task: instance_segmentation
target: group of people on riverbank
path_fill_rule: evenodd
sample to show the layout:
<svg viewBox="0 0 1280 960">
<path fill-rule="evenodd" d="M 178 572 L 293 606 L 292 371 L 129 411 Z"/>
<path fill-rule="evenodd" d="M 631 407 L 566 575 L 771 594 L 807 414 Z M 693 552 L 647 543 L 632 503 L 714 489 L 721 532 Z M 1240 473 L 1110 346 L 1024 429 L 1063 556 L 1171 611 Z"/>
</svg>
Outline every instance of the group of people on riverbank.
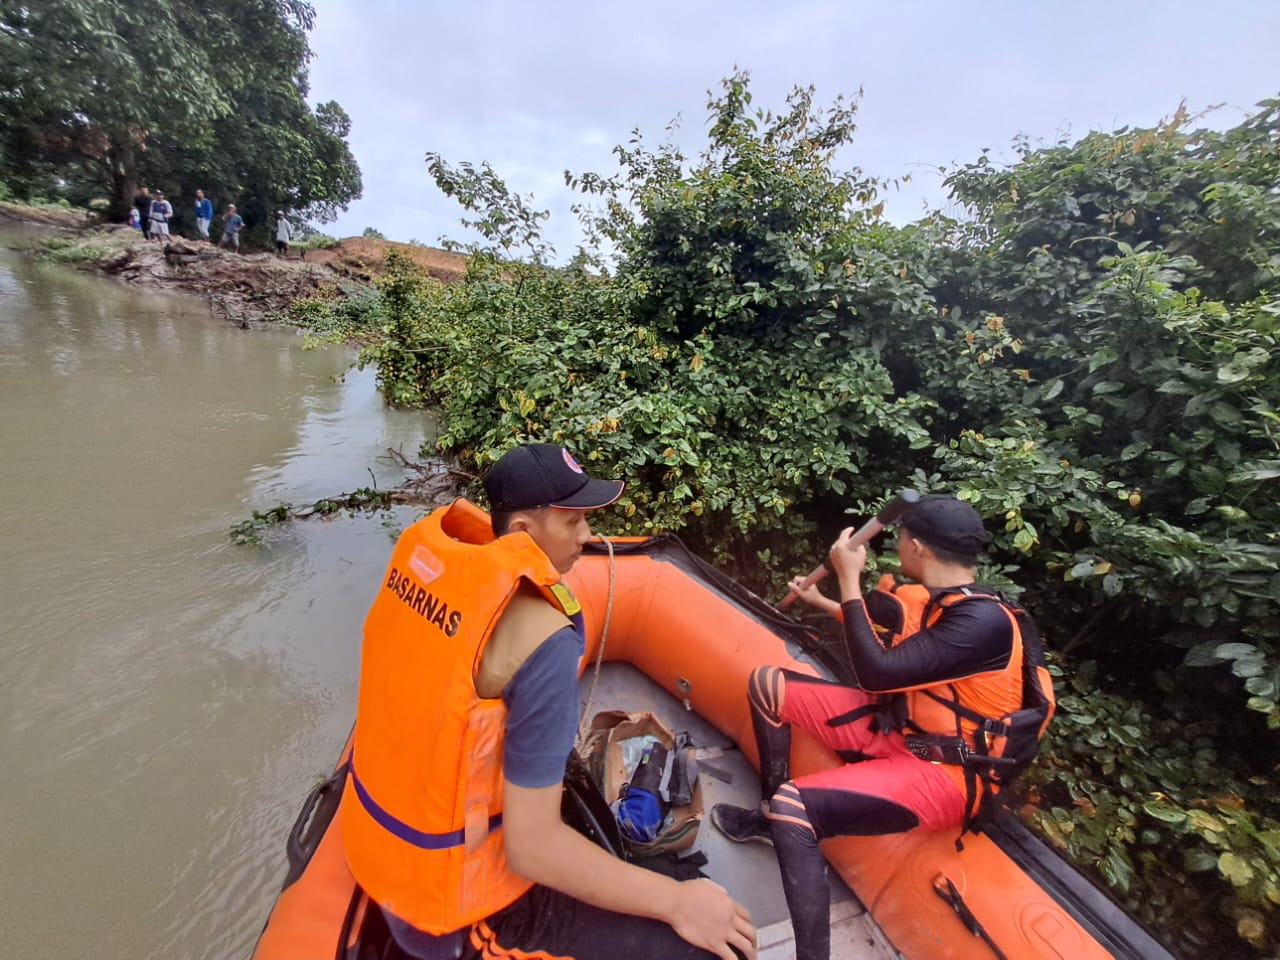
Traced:
<svg viewBox="0 0 1280 960">
<path fill-rule="evenodd" d="M 147 186 L 140 186 L 133 200 L 129 224 L 140 230 L 145 238 L 163 241 L 170 237 L 170 223 L 174 215 L 173 205 L 160 189 L 152 196 Z M 238 251 L 240 247 L 240 235 L 246 225 L 235 204 L 228 204 L 222 218 L 222 231 L 217 247 L 227 246 Z M 213 203 L 200 188 L 195 192 L 194 211 L 198 238 L 211 243 L 210 228 L 214 219 Z M 283 212 L 276 212 L 276 254 L 286 257 L 292 238 L 292 226 Z"/>
</svg>

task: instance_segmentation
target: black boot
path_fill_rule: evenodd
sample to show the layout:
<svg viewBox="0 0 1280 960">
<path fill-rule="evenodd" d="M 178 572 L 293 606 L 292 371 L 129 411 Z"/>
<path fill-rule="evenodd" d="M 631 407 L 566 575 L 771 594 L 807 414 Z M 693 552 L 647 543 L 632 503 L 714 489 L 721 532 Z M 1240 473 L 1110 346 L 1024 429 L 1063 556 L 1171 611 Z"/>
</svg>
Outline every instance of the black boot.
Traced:
<svg viewBox="0 0 1280 960">
<path fill-rule="evenodd" d="M 758 808 L 752 809 L 721 803 L 713 806 L 710 816 L 712 824 L 727 838 L 737 843 L 757 842 L 773 846 L 773 840 L 768 820 Z"/>
<path fill-rule="evenodd" d="M 760 773 L 763 801 L 770 801 L 781 785 L 789 779 L 789 756 L 791 741 L 791 730 L 789 725 L 780 723 L 766 714 L 760 705 L 751 699 L 750 706 L 752 724 L 760 759 Z"/>
</svg>

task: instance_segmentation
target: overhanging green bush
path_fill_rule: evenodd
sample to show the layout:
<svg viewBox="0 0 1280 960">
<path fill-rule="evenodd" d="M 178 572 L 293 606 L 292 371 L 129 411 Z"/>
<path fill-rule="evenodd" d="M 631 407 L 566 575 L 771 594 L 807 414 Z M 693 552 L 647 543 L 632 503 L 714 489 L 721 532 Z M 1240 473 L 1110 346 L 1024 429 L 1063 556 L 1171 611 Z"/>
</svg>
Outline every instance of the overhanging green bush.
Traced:
<svg viewBox="0 0 1280 960">
<path fill-rule="evenodd" d="M 1101 686 L 1076 673 L 1040 788 L 1044 829 L 1195 956 L 1205 936 L 1264 954 L 1276 941 L 1274 819 L 1265 785 L 1276 756 L 1266 730 L 1280 725 L 1280 544 L 1280 366 L 1278 362 L 1276 101 L 1234 131 L 1188 131 L 1185 116 L 1147 131 L 1123 131 L 1024 152 L 1009 170 L 979 162 L 950 180 L 971 219 L 931 218 L 901 229 L 880 221 L 874 183 L 833 163 L 854 129 L 854 107 L 841 101 L 820 117 L 810 91 L 798 90 L 780 115 L 752 109 L 746 77 L 734 76 L 710 102 L 710 142 L 697 159 L 635 141 L 617 149 L 620 173 L 566 177 L 580 191 L 587 245 L 567 268 L 554 268 L 537 228 L 546 215 L 506 189 L 493 171 L 429 160 L 438 184 L 470 209 L 492 247 L 474 253 L 465 284 L 424 287 L 408 272 L 383 291 L 393 322 L 373 352 L 392 400 L 440 404 L 443 449 L 480 468 L 517 440 L 561 441 L 631 486 L 603 527 L 616 532 L 676 531 L 764 594 L 813 561 L 852 513 L 862 517 L 900 486 L 954 491 L 997 522 L 988 575 L 1020 584 L 1058 649 L 1094 657 L 1120 678 Z M 1190 858 L 1183 867 L 1214 910 L 1191 910 L 1154 866 L 1170 850 Z M 1150 679 L 1160 669 L 1194 692 L 1168 708 Z M 1220 748 L 1241 735 L 1265 738 L 1254 755 Z M 1190 727 L 1209 745 L 1181 748 L 1178 738 Z"/>
</svg>

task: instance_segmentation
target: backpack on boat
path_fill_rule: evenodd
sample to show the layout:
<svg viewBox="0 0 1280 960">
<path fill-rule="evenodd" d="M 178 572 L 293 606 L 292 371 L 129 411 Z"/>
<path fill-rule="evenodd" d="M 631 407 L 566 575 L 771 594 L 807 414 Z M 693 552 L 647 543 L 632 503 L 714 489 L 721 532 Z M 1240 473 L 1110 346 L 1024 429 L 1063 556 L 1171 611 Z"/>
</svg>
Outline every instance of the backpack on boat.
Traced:
<svg viewBox="0 0 1280 960">
<path fill-rule="evenodd" d="M 674 734 L 650 711 L 629 712 L 613 710 L 595 714 L 581 751 L 593 777 L 613 811 L 622 834 L 628 838 L 633 856 L 641 857 L 685 851 L 694 844 L 703 814 L 703 804 L 694 751 L 687 734 Z"/>
</svg>

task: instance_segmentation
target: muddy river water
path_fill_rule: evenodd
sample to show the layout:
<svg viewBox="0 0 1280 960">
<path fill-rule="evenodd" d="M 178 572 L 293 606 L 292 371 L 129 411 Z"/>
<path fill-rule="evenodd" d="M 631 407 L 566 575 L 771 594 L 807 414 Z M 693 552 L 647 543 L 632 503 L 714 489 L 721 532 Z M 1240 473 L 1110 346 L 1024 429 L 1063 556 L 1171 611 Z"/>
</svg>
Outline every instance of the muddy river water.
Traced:
<svg viewBox="0 0 1280 960">
<path fill-rule="evenodd" d="M 227 534 L 232 525 L 282 501 L 300 504 L 370 484 L 395 485 L 401 472 L 378 457 L 390 446 L 414 455 L 429 425 L 421 414 L 387 411 L 376 393 L 371 370 L 356 372 L 346 348 L 304 350 L 302 338 L 285 328 L 244 331 L 212 316 L 199 300 L 153 294 L 31 259 L 11 248 L 30 236 L 17 227 L 0 229 L 0 772 L 0 955 L 47 958 L 244 958 L 250 952 L 284 872 L 283 840 L 305 793 L 332 766 L 353 718 L 360 626 L 400 524 L 412 513 L 294 524 L 259 548 L 232 545 Z"/>
</svg>

